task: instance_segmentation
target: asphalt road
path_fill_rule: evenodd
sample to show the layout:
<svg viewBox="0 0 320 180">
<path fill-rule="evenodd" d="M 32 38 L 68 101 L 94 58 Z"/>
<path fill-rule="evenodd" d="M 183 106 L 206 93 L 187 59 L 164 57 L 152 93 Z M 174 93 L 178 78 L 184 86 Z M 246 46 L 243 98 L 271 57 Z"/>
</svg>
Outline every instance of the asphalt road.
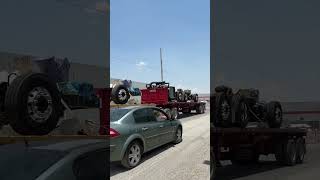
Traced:
<svg viewBox="0 0 320 180">
<path fill-rule="evenodd" d="M 255 179 L 264 180 L 318 180 L 320 177 L 320 144 L 312 144 L 307 146 L 307 152 L 304 163 L 291 167 L 285 167 L 277 165 L 277 164 L 273 155 L 267 156 L 260 156 L 260 160 L 259 164 L 255 165 L 239 166 L 234 166 L 230 164 L 227 160 L 222 162 L 225 166 L 217 170 L 217 180 L 228 180 L 232 179 L 243 180 L 257 180 Z"/>
<path fill-rule="evenodd" d="M 196 179 L 203 180 L 209 180 L 210 162 L 210 113 L 206 113 L 201 115 L 193 115 L 188 117 L 184 117 L 180 119 L 183 125 L 184 132 L 183 133 L 183 142 L 176 145 L 168 144 L 149 152 L 143 156 L 142 163 L 134 169 L 128 170 L 123 168 L 118 164 L 112 163 L 110 169 L 110 179 L 113 180 L 163 180 L 192 180 Z M 208 108 L 207 112 L 209 112 Z"/>
</svg>

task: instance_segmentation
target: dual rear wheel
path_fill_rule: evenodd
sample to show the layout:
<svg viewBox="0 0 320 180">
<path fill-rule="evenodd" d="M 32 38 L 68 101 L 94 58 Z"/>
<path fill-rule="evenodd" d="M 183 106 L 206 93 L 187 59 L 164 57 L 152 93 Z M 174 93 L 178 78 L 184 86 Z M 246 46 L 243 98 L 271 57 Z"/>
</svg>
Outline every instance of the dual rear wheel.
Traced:
<svg viewBox="0 0 320 180">
<path fill-rule="evenodd" d="M 303 163 L 306 151 L 306 146 L 305 141 L 303 138 L 299 138 L 295 140 L 294 139 L 290 139 L 281 143 L 279 143 L 276 150 L 275 155 L 276 158 L 279 163 L 285 165 L 292 166 L 298 163 L 299 164 Z"/>
</svg>

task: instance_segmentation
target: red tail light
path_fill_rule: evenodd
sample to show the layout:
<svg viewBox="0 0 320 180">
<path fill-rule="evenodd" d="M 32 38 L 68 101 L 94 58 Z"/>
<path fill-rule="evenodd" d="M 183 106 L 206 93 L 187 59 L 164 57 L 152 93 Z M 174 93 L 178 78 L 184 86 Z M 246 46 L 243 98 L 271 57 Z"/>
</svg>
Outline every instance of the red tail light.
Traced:
<svg viewBox="0 0 320 180">
<path fill-rule="evenodd" d="M 120 134 L 115 130 L 111 128 L 110 129 L 110 136 L 111 138 L 118 137 Z"/>
</svg>

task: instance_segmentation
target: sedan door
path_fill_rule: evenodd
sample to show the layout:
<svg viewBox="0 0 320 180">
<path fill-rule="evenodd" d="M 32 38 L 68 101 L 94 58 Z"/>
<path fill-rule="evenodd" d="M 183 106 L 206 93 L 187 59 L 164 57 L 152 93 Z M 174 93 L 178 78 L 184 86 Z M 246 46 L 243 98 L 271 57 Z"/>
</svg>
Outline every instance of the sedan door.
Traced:
<svg viewBox="0 0 320 180">
<path fill-rule="evenodd" d="M 159 127 L 160 125 L 155 119 L 153 114 L 153 110 L 149 108 L 145 108 L 143 109 L 139 109 L 133 112 L 133 116 L 135 121 L 136 132 L 142 135 L 144 138 L 146 145 L 146 149 L 148 150 L 153 148 L 159 145 L 160 144 L 161 132 Z"/>
<path fill-rule="evenodd" d="M 155 117 L 156 121 L 157 121 L 159 126 L 158 127 L 161 134 L 160 137 L 160 143 L 163 144 L 167 143 L 173 140 L 173 137 L 175 132 L 175 128 L 172 123 L 168 116 L 162 111 L 158 109 L 153 109 L 153 113 Z"/>
</svg>

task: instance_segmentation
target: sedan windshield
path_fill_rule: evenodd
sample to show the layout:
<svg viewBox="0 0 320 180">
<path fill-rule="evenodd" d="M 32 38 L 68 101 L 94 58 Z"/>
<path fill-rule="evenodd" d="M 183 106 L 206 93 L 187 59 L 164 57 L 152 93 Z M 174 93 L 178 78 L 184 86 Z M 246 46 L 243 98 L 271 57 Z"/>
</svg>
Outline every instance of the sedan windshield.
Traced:
<svg viewBox="0 0 320 180">
<path fill-rule="evenodd" d="M 110 121 L 113 122 L 114 122 L 119 120 L 131 110 L 128 109 L 111 109 L 110 114 Z"/>
</svg>

